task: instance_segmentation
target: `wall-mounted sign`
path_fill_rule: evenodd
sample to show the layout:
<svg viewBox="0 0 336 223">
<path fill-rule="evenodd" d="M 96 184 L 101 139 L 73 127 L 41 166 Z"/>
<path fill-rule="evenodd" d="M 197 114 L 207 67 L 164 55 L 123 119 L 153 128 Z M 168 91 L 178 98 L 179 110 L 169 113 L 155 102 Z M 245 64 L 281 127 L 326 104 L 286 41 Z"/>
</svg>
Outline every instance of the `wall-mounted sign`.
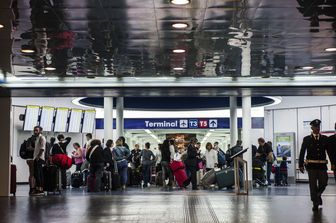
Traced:
<svg viewBox="0 0 336 223">
<path fill-rule="evenodd" d="M 163 119 L 124 119 L 124 128 L 127 129 L 230 129 L 230 118 L 193 118 L 189 119 L 185 118 L 180 118 L 182 119 L 176 118 L 177 119 L 171 118 L 167 119 L 161 118 Z M 253 117 L 252 120 L 252 128 L 259 129 L 264 127 L 264 117 Z M 96 119 L 96 129 L 104 129 L 104 119 Z M 242 122 L 240 117 L 238 120 L 238 128 L 242 128 Z M 114 129 L 116 122 L 114 119 Z"/>
<path fill-rule="evenodd" d="M 54 114 L 55 108 L 53 107 L 46 106 L 42 107 L 40 119 L 40 124 L 39 124 L 43 129 L 43 131 L 48 132 L 52 131 L 53 124 L 54 118 Z"/>
<path fill-rule="evenodd" d="M 33 128 L 38 125 L 38 120 L 39 116 L 40 108 L 39 106 L 29 105 L 27 106 L 26 107 L 24 123 L 24 128 L 23 126 L 24 131 L 33 131 Z"/>
<path fill-rule="evenodd" d="M 295 148 L 295 133 L 291 132 L 293 133 L 275 133 L 274 136 L 274 145 L 276 148 L 276 155 L 278 159 L 278 160 L 282 160 L 282 157 L 286 156 L 288 161 L 290 161 L 291 160 L 292 152 Z"/>
</svg>

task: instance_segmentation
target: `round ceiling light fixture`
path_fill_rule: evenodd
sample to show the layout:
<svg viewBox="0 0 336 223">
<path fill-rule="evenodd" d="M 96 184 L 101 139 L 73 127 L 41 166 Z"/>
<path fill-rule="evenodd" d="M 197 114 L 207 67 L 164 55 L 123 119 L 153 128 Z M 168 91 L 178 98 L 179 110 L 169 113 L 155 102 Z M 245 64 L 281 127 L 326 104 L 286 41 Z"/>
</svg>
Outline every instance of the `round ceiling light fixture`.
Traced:
<svg viewBox="0 0 336 223">
<path fill-rule="evenodd" d="M 53 71 L 57 69 L 54 67 L 46 67 L 45 70 L 49 71 Z"/>
<path fill-rule="evenodd" d="M 311 70 L 315 67 L 309 66 L 303 66 L 305 67 L 301 67 L 301 69 L 306 70 Z"/>
<path fill-rule="evenodd" d="M 181 67 L 176 67 L 172 69 L 175 71 L 181 71 L 185 70 Z"/>
<path fill-rule="evenodd" d="M 32 49 L 22 49 L 21 52 L 23 53 L 30 54 L 36 52 Z"/>
<path fill-rule="evenodd" d="M 182 49 L 174 49 L 173 52 L 174 53 L 178 54 L 181 53 L 185 53 L 186 50 Z"/>
<path fill-rule="evenodd" d="M 171 0 L 170 2 L 175 5 L 185 5 L 190 3 L 190 0 Z"/>
<path fill-rule="evenodd" d="M 184 23 L 176 23 L 172 24 L 172 27 L 178 29 L 183 29 L 188 27 L 188 24 Z"/>
<path fill-rule="evenodd" d="M 331 47 L 333 48 L 326 48 L 325 51 L 328 52 L 336 52 L 336 47 Z"/>
<path fill-rule="evenodd" d="M 0 29 L 5 27 L 4 26 L 4 25 L 0 24 Z"/>
</svg>

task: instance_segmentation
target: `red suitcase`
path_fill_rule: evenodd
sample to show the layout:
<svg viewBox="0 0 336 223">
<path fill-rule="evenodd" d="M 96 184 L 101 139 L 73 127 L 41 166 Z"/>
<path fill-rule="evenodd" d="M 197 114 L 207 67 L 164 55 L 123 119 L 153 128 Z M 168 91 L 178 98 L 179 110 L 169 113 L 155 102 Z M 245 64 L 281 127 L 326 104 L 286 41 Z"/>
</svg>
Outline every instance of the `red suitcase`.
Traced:
<svg viewBox="0 0 336 223">
<path fill-rule="evenodd" d="M 186 182 L 188 178 L 185 170 L 185 166 L 183 162 L 179 161 L 173 161 L 170 165 L 170 167 L 172 170 L 179 187 L 184 187 L 184 183 Z"/>
<path fill-rule="evenodd" d="M 11 165 L 11 176 L 10 189 L 10 193 L 13 194 L 14 197 L 16 194 L 17 182 L 16 178 L 16 174 L 17 170 L 16 165 L 12 164 Z"/>
</svg>

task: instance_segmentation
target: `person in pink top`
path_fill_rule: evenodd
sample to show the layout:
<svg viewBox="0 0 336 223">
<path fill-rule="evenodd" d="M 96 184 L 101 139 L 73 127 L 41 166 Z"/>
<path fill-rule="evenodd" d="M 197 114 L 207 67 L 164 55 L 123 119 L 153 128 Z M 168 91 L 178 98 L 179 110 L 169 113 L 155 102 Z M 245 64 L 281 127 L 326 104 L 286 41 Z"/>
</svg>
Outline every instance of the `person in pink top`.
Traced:
<svg viewBox="0 0 336 223">
<path fill-rule="evenodd" d="M 80 143 L 74 143 L 73 146 L 75 150 L 75 151 L 72 152 L 72 156 L 75 162 L 76 167 L 76 171 L 80 171 L 81 169 L 81 168 L 83 161 L 83 151 L 79 144 Z"/>
</svg>

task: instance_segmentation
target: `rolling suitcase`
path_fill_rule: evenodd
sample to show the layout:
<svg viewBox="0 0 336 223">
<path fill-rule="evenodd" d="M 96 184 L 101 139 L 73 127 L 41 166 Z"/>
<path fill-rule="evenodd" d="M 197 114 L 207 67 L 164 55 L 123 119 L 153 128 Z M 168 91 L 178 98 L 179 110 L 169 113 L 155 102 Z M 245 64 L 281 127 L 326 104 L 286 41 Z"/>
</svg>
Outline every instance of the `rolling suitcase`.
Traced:
<svg viewBox="0 0 336 223">
<path fill-rule="evenodd" d="M 112 184 L 112 179 L 111 172 L 109 171 L 104 171 L 103 173 L 102 182 L 101 186 L 102 186 L 101 190 L 103 191 L 107 191 L 111 190 Z"/>
<path fill-rule="evenodd" d="M 157 172 L 156 176 L 155 183 L 157 186 L 163 186 L 162 171 L 158 171 L 160 172 Z"/>
<path fill-rule="evenodd" d="M 206 188 L 211 187 L 209 186 L 216 183 L 216 179 L 215 170 L 213 169 L 205 173 L 202 179 L 201 180 L 201 185 Z"/>
<path fill-rule="evenodd" d="M 58 192 L 60 195 L 61 191 L 61 178 L 60 169 L 55 165 L 48 165 L 50 166 L 45 166 L 43 167 L 44 185 L 44 192 L 45 190 L 48 194 L 50 192 L 54 193 Z"/>
<path fill-rule="evenodd" d="M 120 177 L 118 173 L 115 172 L 111 174 L 112 176 L 112 190 L 118 190 L 121 186 L 120 181 Z"/>
<path fill-rule="evenodd" d="M 234 170 L 233 168 L 225 168 L 225 169 L 218 171 L 215 172 L 216 179 L 217 183 L 219 189 L 221 189 L 225 187 L 231 187 L 235 185 L 235 181 Z"/>
<path fill-rule="evenodd" d="M 78 188 L 83 185 L 83 174 L 79 171 L 77 171 L 72 174 L 71 175 L 71 187 L 76 188 Z"/>
<path fill-rule="evenodd" d="M 16 196 L 17 181 L 16 174 L 17 170 L 16 165 L 12 164 L 11 165 L 11 176 L 10 189 L 10 193 L 14 195 L 12 196 Z"/>
</svg>

